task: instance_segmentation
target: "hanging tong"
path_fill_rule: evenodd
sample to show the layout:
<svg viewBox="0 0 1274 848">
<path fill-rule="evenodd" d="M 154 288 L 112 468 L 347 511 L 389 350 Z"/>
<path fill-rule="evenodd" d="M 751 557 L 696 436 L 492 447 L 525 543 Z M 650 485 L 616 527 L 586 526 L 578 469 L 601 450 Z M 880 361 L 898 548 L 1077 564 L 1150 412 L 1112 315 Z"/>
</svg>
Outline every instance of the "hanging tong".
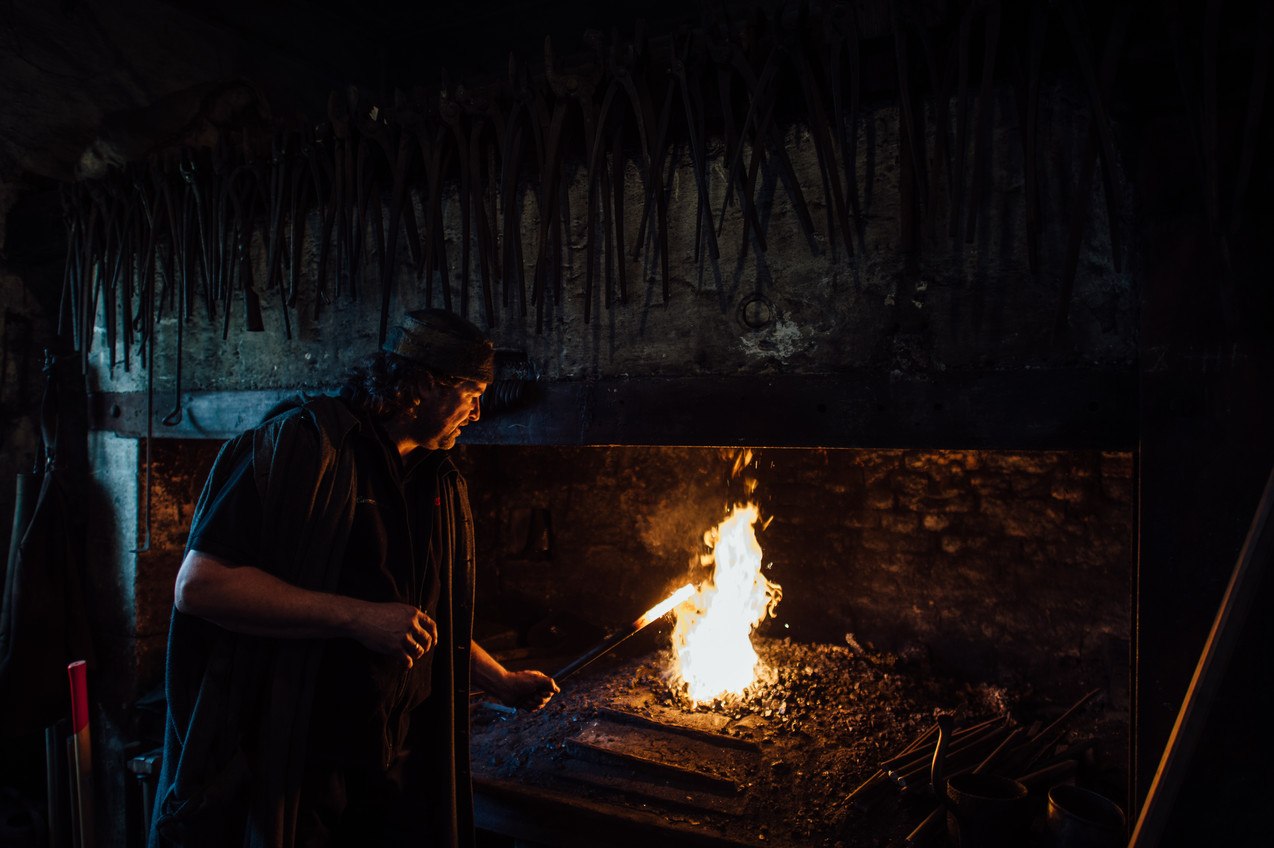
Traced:
<svg viewBox="0 0 1274 848">
<path fill-rule="evenodd" d="M 704 245 L 706 240 L 706 253 L 716 270 L 719 257 L 719 247 L 712 219 L 707 172 L 707 157 L 705 145 L 704 110 L 700 88 L 700 76 L 703 62 L 701 38 L 697 40 L 691 31 L 687 29 L 682 32 L 675 47 L 670 67 L 671 76 L 675 79 L 683 108 L 689 142 L 689 149 L 696 187 L 696 227 L 694 255 L 698 266 L 698 281 L 702 285 L 704 262 Z M 692 50 L 692 46 L 697 46 L 699 50 Z"/>
<path fill-rule="evenodd" d="M 708 50 L 716 66 L 717 85 L 723 122 L 725 144 L 726 178 L 725 194 L 716 228 L 718 239 L 723 230 L 726 213 L 738 188 L 740 208 L 743 218 L 743 231 L 739 262 L 746 256 L 749 230 L 755 239 L 759 250 L 763 252 L 767 250 L 766 240 L 750 192 L 739 188 L 747 183 L 746 174 L 742 169 L 744 137 L 748 120 L 745 116 L 743 129 L 736 128 L 733 89 L 733 81 L 737 68 L 747 66 L 738 48 L 728 36 L 720 37 L 715 34 L 709 35 Z M 752 113 L 756 101 L 754 97 L 749 100 L 748 115 Z M 748 66 L 748 76 L 753 76 Z"/>
<path fill-rule="evenodd" d="M 500 204 L 503 217 L 504 283 L 502 291 L 502 306 L 509 307 L 513 291 L 517 292 L 519 315 L 527 315 L 527 302 L 524 274 L 524 251 L 521 232 L 521 204 L 518 193 L 521 174 L 521 167 L 527 145 L 526 136 L 530 136 L 534 145 L 537 162 L 542 159 L 543 141 L 527 73 L 511 52 L 509 57 L 508 82 L 512 95 L 512 105 L 505 128 L 504 145 L 501 153 Z"/>
<path fill-rule="evenodd" d="M 200 171 L 193 152 L 187 148 L 182 150 L 179 168 L 181 176 L 187 187 L 186 206 L 192 207 L 196 226 L 197 246 L 196 255 L 198 259 L 204 287 L 211 303 L 215 293 L 216 280 L 212 268 L 211 252 L 213 245 L 208 229 L 209 211 L 207 207 L 207 198 L 200 181 Z M 190 245 L 188 241 L 185 246 L 189 249 Z"/>
<path fill-rule="evenodd" d="M 466 123 L 462 107 L 453 94 L 445 70 L 438 100 L 438 112 L 440 120 L 450 132 L 457 166 L 458 182 L 458 196 L 461 214 L 461 243 L 459 305 L 460 316 L 468 316 L 471 243 L 471 217 L 470 194 L 471 167 Z"/>
<path fill-rule="evenodd" d="M 350 255 L 355 225 L 352 207 L 354 194 L 355 168 L 355 141 L 352 136 L 350 94 L 346 89 L 331 91 L 328 102 L 328 117 L 332 133 L 331 144 L 332 159 L 330 204 L 332 219 L 325 227 L 333 230 L 335 235 L 334 252 L 336 271 L 335 295 L 339 297 L 345 289 L 353 287 Z M 324 243 L 329 241 L 325 232 Z"/>
<path fill-rule="evenodd" d="M 857 18 L 853 6 L 848 3 L 830 3 L 825 8 L 822 26 L 824 38 L 824 75 L 830 88 L 833 124 L 845 171 L 843 194 L 853 220 L 852 228 L 858 232 L 859 244 L 863 244 L 863 215 L 860 202 L 857 179 L 857 150 L 858 120 L 861 86 L 861 74 Z M 848 114 L 843 91 L 842 54 L 847 54 L 849 62 L 849 81 Z M 938 109 L 939 126 L 945 127 L 945 109 Z M 945 144 L 945 129 L 940 136 L 939 142 Z M 938 102 L 946 102 L 940 96 Z M 852 247 L 847 251 L 853 255 Z"/>
<path fill-rule="evenodd" d="M 991 166 L 990 159 L 992 140 L 991 133 L 994 109 L 993 98 L 994 73 L 998 48 L 1002 10 L 1000 2 L 993 0 L 985 12 L 982 77 L 976 106 L 975 129 L 976 134 L 971 189 L 964 234 L 966 243 L 974 243 L 977 218 L 981 211 L 983 190 L 991 178 L 990 172 Z"/>
<path fill-rule="evenodd" d="M 851 234 L 851 222 L 840 186 L 840 178 L 826 105 L 825 94 L 807 58 L 807 51 L 803 38 L 807 22 L 798 16 L 782 24 L 780 46 L 794 67 L 805 99 L 808 128 L 813 141 L 823 189 L 827 223 L 827 238 L 835 258 L 835 246 L 838 233 L 848 255 L 853 256 L 853 240 Z"/>
<path fill-rule="evenodd" d="M 59 192 L 66 235 L 67 250 L 57 320 L 57 334 L 64 337 L 67 332 L 67 318 L 71 324 L 70 332 L 74 337 L 78 316 L 74 305 L 78 303 L 83 286 L 84 270 L 83 242 L 86 238 L 85 230 L 84 193 L 80 184 L 64 184 L 60 186 Z"/>
<path fill-rule="evenodd" d="M 322 215 L 323 199 L 313 180 L 314 159 L 316 155 L 313 139 L 313 129 L 307 125 L 297 133 L 296 164 L 291 174 L 288 211 L 289 241 L 287 293 L 286 306 L 294 309 L 298 302 L 308 208 L 311 197 L 318 206 L 320 219 Z"/>
<path fill-rule="evenodd" d="M 666 242 L 666 199 L 657 190 L 659 166 L 652 167 L 652 147 L 648 129 L 651 105 L 644 87 L 637 84 L 638 48 L 634 43 L 622 44 L 614 33 L 607 63 L 611 79 L 603 96 L 595 132 L 588 150 L 588 205 L 589 219 L 584 314 L 587 323 L 591 313 L 597 235 L 592 219 L 599 189 L 601 193 L 601 223 L 605 243 L 606 285 L 604 301 L 608 308 L 612 303 L 615 280 L 611 276 L 612 260 L 616 267 L 619 297 L 621 301 L 627 300 L 627 278 L 624 223 L 624 178 L 623 137 L 626 120 L 631 116 L 636 124 L 639 144 L 637 165 L 646 193 L 647 203 L 643 213 L 643 230 L 651 212 L 651 200 L 653 195 L 662 239 Z M 612 159 L 609 171 L 604 160 L 603 142 L 610 141 Z"/>
<path fill-rule="evenodd" d="M 1044 46 L 1048 23 L 1048 8 L 1042 4 L 1031 8 L 1027 46 L 1026 67 L 1019 80 L 1018 110 L 1021 117 L 1026 213 L 1026 230 L 1029 268 L 1033 274 L 1039 272 L 1039 246 L 1040 212 L 1038 167 L 1038 130 L 1039 92 Z"/>
<path fill-rule="evenodd" d="M 382 303 L 379 330 L 381 344 L 386 337 L 390 305 L 396 280 L 398 240 L 405 210 L 412 216 L 407 230 L 414 236 L 416 229 L 408 188 L 410 173 L 416 142 L 412 127 L 419 123 L 419 117 L 400 106 L 393 113 L 395 120 L 386 122 L 374 135 L 391 175 L 391 190 L 388 223 L 380 264 L 382 296 Z M 414 238 L 409 238 L 409 245 L 414 244 Z M 414 258 L 417 249 L 411 248 Z"/>
<path fill-rule="evenodd" d="M 926 182 L 924 129 L 916 123 L 911 82 L 911 63 L 908 34 L 903 25 L 903 10 L 897 2 L 890 5 L 890 21 L 893 40 L 900 106 L 900 143 L 906 147 L 899 157 L 906 155 L 900 177 L 900 191 L 902 195 L 899 205 L 901 248 L 904 253 L 910 253 L 914 248 L 915 237 L 914 214 L 918 210 L 923 216 L 927 203 L 920 200 L 928 194 L 917 189 L 916 182 Z"/>
<path fill-rule="evenodd" d="M 468 120 L 468 150 L 466 160 L 469 171 L 469 200 L 478 253 L 478 268 L 484 316 L 487 326 L 495 326 L 496 316 L 493 285 L 500 275 L 499 256 L 495 238 L 496 225 L 493 220 L 495 213 L 494 197 L 498 182 L 495 154 L 503 149 L 506 127 L 503 115 L 491 97 L 462 86 L 457 86 L 456 98 Z"/>
<path fill-rule="evenodd" d="M 166 269 L 166 288 L 170 288 L 177 330 L 175 357 L 176 379 L 173 409 L 160 421 L 166 426 L 174 426 L 182 420 L 181 372 L 184 349 L 184 326 L 190 316 L 193 291 L 193 281 L 190 231 L 192 212 L 188 202 L 193 192 L 190 186 L 186 186 L 182 204 L 178 204 L 172 190 L 171 166 L 166 164 L 163 192 L 170 233 L 170 247 Z M 147 348 L 148 372 L 148 421 L 154 420 L 154 390 L 155 365 L 154 361 L 156 306 L 162 309 L 163 298 L 156 299 L 153 294 L 146 315 L 148 339 Z"/>
<path fill-rule="evenodd" d="M 283 130 L 274 130 L 271 140 L 268 175 L 261 172 L 265 170 L 263 165 L 257 165 L 257 183 L 260 190 L 266 192 L 266 228 L 262 231 L 266 257 L 264 291 L 278 289 L 285 336 L 288 341 L 292 338 L 287 289 L 284 284 L 282 265 L 287 252 L 283 234 L 288 193 L 289 173 L 292 158 L 290 134 Z"/>
<path fill-rule="evenodd" d="M 336 153 L 336 140 L 330 123 L 320 123 L 314 128 L 311 154 L 308 158 L 310 180 L 319 208 L 319 223 L 316 240 L 318 256 L 314 279 L 315 300 L 314 315 L 316 319 L 320 316 L 323 308 L 333 302 L 327 288 L 328 273 L 334 229 L 338 215 L 336 195 L 339 189 L 339 178 L 336 173 L 338 157 Z"/>
<path fill-rule="evenodd" d="M 1088 206 L 1099 150 L 1099 142 L 1106 119 L 1104 112 L 1093 114 L 1093 124 L 1089 129 L 1075 197 L 1075 205 L 1072 209 L 1060 291 L 1054 325 L 1054 335 L 1059 338 L 1064 334 L 1067 325 L 1070 303 L 1085 229 L 1088 218 Z M 1126 33 L 1131 19 L 1132 3 L 1122 5 L 1116 12 L 1106 38 L 1100 73 L 1100 89 L 1092 95 L 1100 101 L 1103 92 L 1108 92 L 1113 86 Z M 1118 210 L 1114 183 L 1109 181 L 1104 184 L 1112 239 L 1112 251 L 1119 254 L 1119 241 L 1115 238 Z M 1067 25 L 1074 37 L 1078 37 L 1078 21 L 1070 20 Z M 1078 42 L 1075 46 L 1076 51 L 1087 52 Z M 1116 257 L 1114 264 L 1117 270 L 1120 264 Z"/>
<path fill-rule="evenodd" d="M 591 150 L 596 136 L 597 110 L 594 96 L 602 77 L 602 68 L 598 62 L 586 64 L 568 73 L 557 68 L 550 38 L 545 39 L 545 74 L 555 100 L 551 117 L 545 108 L 540 111 L 545 140 L 544 155 L 540 171 L 545 203 L 540 212 L 539 248 L 536 263 L 532 300 L 537 305 L 537 332 L 543 329 L 543 299 L 552 273 L 555 302 L 561 303 L 562 253 L 562 217 L 569 219 L 569 204 L 567 179 L 563 169 L 561 137 L 569 103 L 573 101 L 578 107 L 583 124 L 585 150 Z"/>
<path fill-rule="evenodd" d="M 259 296 L 254 281 L 252 246 L 259 206 L 268 206 L 268 200 L 264 203 L 266 191 L 264 165 L 251 148 L 248 138 L 244 137 L 244 162 L 230 173 L 227 189 L 234 214 L 234 246 L 231 272 L 228 276 L 228 284 L 224 286 L 226 310 L 223 323 L 223 340 L 228 337 L 230 318 L 230 303 L 236 290 L 242 290 L 243 297 L 245 329 L 250 332 L 262 332 L 264 328 Z"/>
<path fill-rule="evenodd" d="M 777 82 L 781 67 L 786 63 L 789 47 L 773 37 L 770 48 L 759 72 L 755 71 L 740 46 L 733 41 L 717 42 L 713 57 L 718 60 L 719 74 L 732 72 L 742 79 L 749 96 L 748 106 L 733 151 L 727 151 L 729 158 L 726 197 L 718 223 L 718 236 L 724 224 L 724 215 L 732 194 L 735 182 L 739 181 L 740 199 L 745 218 L 738 261 L 740 268 L 747 255 L 749 224 L 759 250 L 764 253 L 767 249 L 754 198 L 756 181 L 762 160 L 768 156 L 787 192 L 801 227 L 812 249 L 816 250 L 813 221 L 781 136 L 773 120 L 777 104 Z M 749 165 L 743 169 L 744 139 L 749 127 L 753 128 Z M 723 95 L 723 109 L 731 108 L 727 98 L 728 86 Z M 777 35 L 771 23 L 770 36 Z"/>
</svg>

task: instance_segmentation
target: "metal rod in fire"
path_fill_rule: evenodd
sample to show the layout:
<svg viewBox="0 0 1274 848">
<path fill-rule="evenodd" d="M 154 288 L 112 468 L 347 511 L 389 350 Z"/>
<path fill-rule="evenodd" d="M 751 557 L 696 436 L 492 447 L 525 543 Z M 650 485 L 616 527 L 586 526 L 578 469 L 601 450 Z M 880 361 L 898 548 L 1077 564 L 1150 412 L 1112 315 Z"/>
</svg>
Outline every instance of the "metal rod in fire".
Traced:
<svg viewBox="0 0 1274 848">
<path fill-rule="evenodd" d="M 627 627 L 606 638 L 553 674 L 553 679 L 559 683 L 566 677 L 579 671 L 649 625 L 661 618 L 678 605 L 693 595 L 696 590 L 695 584 L 686 584 L 671 595 L 645 612 Z"/>
</svg>

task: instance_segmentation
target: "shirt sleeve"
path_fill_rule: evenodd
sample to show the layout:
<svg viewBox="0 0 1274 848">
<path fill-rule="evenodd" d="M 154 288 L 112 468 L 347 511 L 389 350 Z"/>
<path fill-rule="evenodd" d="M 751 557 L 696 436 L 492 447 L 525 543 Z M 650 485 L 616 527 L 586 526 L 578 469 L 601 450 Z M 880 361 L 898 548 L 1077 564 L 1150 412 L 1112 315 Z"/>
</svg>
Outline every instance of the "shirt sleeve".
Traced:
<svg viewBox="0 0 1274 848">
<path fill-rule="evenodd" d="M 199 551 L 241 565 L 264 566 L 260 561 L 262 530 L 262 508 L 253 473 L 251 451 L 246 451 L 236 456 L 223 456 L 218 459 L 234 463 L 228 471 L 218 475 L 216 468 L 210 475 L 210 481 L 221 479 L 215 490 L 205 493 L 204 506 L 195 513 L 187 542 L 187 549 Z"/>
</svg>

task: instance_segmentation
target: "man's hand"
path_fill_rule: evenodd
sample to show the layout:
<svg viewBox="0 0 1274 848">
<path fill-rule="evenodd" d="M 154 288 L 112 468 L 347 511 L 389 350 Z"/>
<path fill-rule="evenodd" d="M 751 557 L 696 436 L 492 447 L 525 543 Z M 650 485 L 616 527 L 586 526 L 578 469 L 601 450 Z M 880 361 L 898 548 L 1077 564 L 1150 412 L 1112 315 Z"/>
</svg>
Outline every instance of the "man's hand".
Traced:
<svg viewBox="0 0 1274 848">
<path fill-rule="evenodd" d="M 554 680 L 547 675 L 535 670 L 507 672 L 500 686 L 494 693 L 507 705 L 530 711 L 535 711 L 545 706 L 560 689 Z"/>
<path fill-rule="evenodd" d="M 369 650 L 386 655 L 396 655 L 404 659 L 408 668 L 431 651 L 438 640 L 435 621 L 424 612 L 410 605 L 392 602 L 382 603 L 367 602 L 349 627 L 351 636 Z"/>
<path fill-rule="evenodd" d="M 560 690 L 554 680 L 541 672 L 532 670 L 508 671 L 481 646 L 475 640 L 471 644 L 473 678 L 478 687 L 497 697 L 506 705 L 528 710 L 538 710 L 547 704 Z"/>
<path fill-rule="evenodd" d="M 299 588 L 253 566 L 236 564 L 196 550 L 189 551 L 180 569 L 175 585 L 175 604 L 182 613 L 198 616 L 234 632 L 277 638 L 320 638 L 351 637 L 373 652 L 402 658 L 408 667 L 431 651 L 437 642 L 437 625 L 428 615 L 413 606 L 392 602 L 379 603 Z"/>
</svg>

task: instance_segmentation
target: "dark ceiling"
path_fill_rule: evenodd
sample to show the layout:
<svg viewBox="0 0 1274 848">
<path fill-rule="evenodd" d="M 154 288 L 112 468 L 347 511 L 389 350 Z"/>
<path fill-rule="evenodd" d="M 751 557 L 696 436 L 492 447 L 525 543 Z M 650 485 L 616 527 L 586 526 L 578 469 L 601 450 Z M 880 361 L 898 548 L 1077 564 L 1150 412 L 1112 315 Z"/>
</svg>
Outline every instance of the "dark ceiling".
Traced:
<svg viewBox="0 0 1274 848">
<path fill-rule="evenodd" d="M 210 97 L 235 86 L 250 90 L 230 99 L 246 108 L 258 103 L 271 119 L 323 117 L 330 91 L 349 84 L 388 98 L 394 90 L 437 85 L 445 73 L 453 80 L 476 81 L 504 76 L 511 51 L 530 63 L 541 62 L 544 36 L 552 36 L 558 56 L 581 54 L 585 29 L 630 31 L 636 19 L 666 33 L 705 14 L 701 3 L 621 0 L 605 3 L 504 0 L 500 2 L 347 2 L 343 0 L 218 0 L 68 0 L 46 3 L 0 1 L 0 256 L 22 265 L 42 262 L 57 250 L 59 211 L 55 184 L 99 171 L 84 167 L 85 155 L 105 140 L 119 158 L 142 158 L 158 148 L 187 143 L 228 116 L 207 115 L 204 108 Z M 716 0 L 716 13 L 747 14 L 739 0 Z"/>
<path fill-rule="evenodd" d="M 386 95 L 398 88 L 437 84 L 445 70 L 452 80 L 491 78 L 503 74 L 511 51 L 534 63 L 542 54 L 544 36 L 551 36 L 559 56 L 580 53 L 586 29 L 629 31 L 639 18 L 665 32 L 703 17 L 703 4 L 623 0 L 601 3 L 506 0 L 499 2 L 394 3 L 383 0 L 362 3 L 289 0 L 283 2 L 155 0 L 108 3 L 88 1 L 38 4 L 1 0 L 0 9 L 0 149 L 0 182 L 13 184 L 29 174 L 61 180 L 71 178 L 80 155 L 109 116 L 145 109 L 179 108 L 180 93 L 212 81 L 251 80 L 277 113 L 297 112 L 310 117 L 323 115 L 328 92 L 346 83 Z M 716 10 L 745 4 L 716 2 Z M 150 124 L 163 124 L 163 116 L 151 114 Z"/>
</svg>

